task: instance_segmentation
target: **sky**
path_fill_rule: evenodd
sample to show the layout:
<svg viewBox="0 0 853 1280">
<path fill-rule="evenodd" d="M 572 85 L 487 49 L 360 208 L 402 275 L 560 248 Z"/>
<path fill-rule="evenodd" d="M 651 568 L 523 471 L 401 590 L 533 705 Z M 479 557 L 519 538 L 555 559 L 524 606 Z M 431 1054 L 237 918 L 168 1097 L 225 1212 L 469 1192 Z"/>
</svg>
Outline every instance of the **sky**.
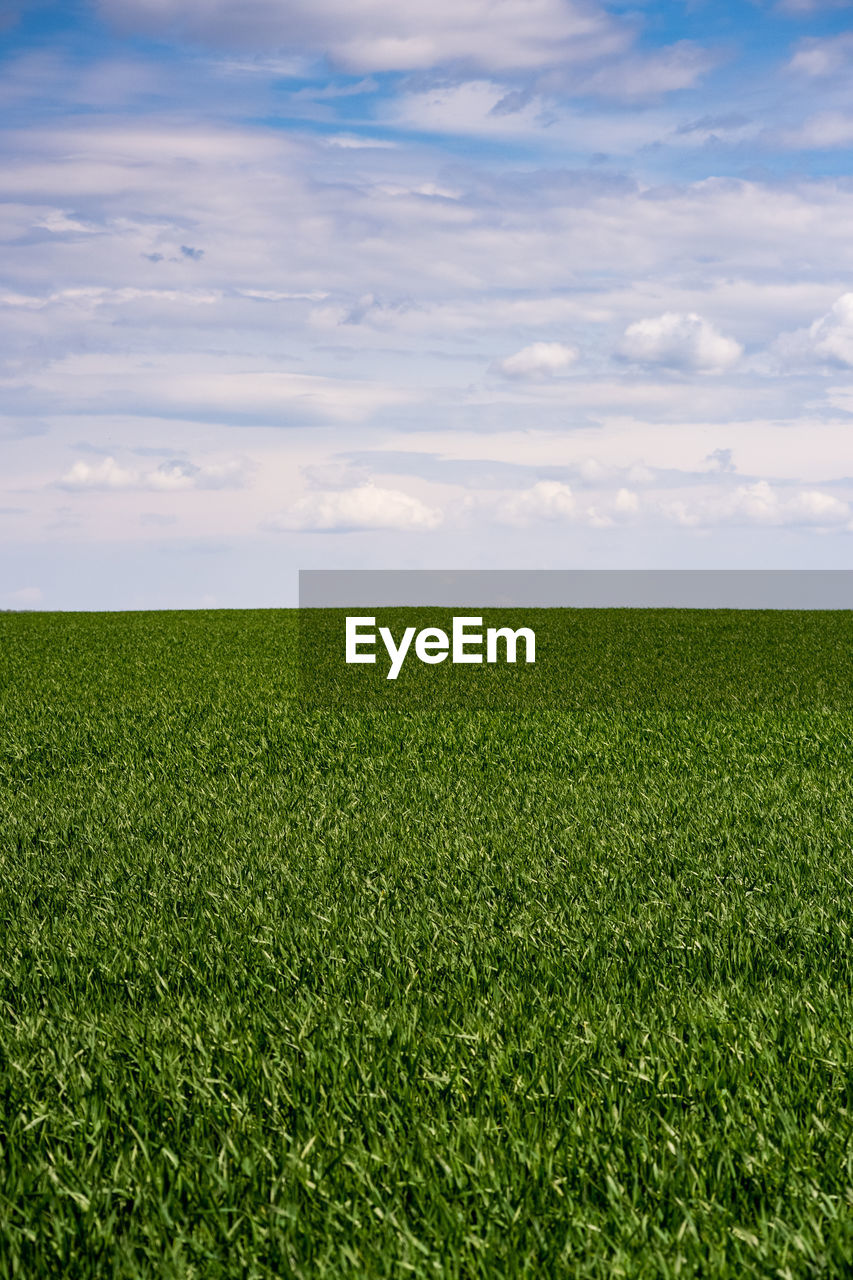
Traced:
<svg viewBox="0 0 853 1280">
<path fill-rule="evenodd" d="M 853 4 L 847 0 L 680 0 L 608 4 L 589 0 L 0 0 L 0 541 L 0 608 L 117 609 L 293 605 L 298 568 L 853 568 Z"/>
</svg>

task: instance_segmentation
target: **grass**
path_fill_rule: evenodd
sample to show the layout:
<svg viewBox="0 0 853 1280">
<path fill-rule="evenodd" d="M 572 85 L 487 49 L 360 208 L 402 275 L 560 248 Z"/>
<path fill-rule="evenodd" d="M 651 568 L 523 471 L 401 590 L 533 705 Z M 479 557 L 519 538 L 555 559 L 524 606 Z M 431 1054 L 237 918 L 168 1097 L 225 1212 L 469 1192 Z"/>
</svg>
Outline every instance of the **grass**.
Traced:
<svg viewBox="0 0 853 1280">
<path fill-rule="evenodd" d="M 0 1004 L 0 1273 L 5 1277 L 603 1277 L 802 1277 L 850 1274 L 853 1245 L 853 713 L 842 697 L 740 707 L 717 699 L 513 711 L 298 709 L 294 614 L 271 612 L 110 615 L 4 615 L 0 620 Z M 817 620 L 842 666 L 852 625 L 839 615 Z M 733 621 L 704 616 L 705 644 Z M 748 660 L 756 618 L 744 615 L 741 649 Z M 683 621 L 672 615 L 672 651 L 683 644 Z M 654 616 L 664 666 L 667 627 Z"/>
</svg>

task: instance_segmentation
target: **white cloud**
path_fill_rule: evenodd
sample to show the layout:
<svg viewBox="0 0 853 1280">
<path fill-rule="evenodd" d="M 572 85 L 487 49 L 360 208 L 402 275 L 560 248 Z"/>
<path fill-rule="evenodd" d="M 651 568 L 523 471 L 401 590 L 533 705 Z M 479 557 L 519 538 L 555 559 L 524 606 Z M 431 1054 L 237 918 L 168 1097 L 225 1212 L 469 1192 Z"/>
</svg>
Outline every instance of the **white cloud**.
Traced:
<svg viewBox="0 0 853 1280">
<path fill-rule="evenodd" d="M 704 461 L 710 473 L 722 475 L 735 473 L 737 469 L 732 448 L 728 447 L 717 447 L 705 457 Z"/>
<path fill-rule="evenodd" d="M 853 516 L 849 503 L 833 495 L 814 489 L 792 492 L 772 486 L 766 479 L 746 485 L 741 485 L 730 492 L 701 501 L 693 502 L 677 499 L 660 503 L 660 509 L 665 518 L 686 527 L 730 525 L 748 525 L 778 527 L 810 527 L 819 530 L 850 529 Z"/>
<path fill-rule="evenodd" d="M 75 233 L 94 234 L 99 232 L 102 228 L 85 224 L 61 210 L 51 210 L 41 218 L 36 220 L 33 225 L 56 234 L 61 234 L 69 232 Z"/>
<path fill-rule="evenodd" d="M 810 525 L 824 527 L 848 523 L 851 517 L 850 506 L 841 499 L 818 490 L 806 490 L 788 496 L 775 489 L 765 480 L 746 486 L 740 486 L 722 506 L 721 515 L 735 522 L 742 520 L 749 523 L 780 525 Z"/>
<path fill-rule="evenodd" d="M 853 292 L 848 292 L 839 297 L 827 313 L 813 322 L 810 326 L 781 336 L 774 345 L 775 351 L 785 367 L 811 364 L 816 359 L 830 364 L 853 367 Z"/>
<path fill-rule="evenodd" d="M 836 497 L 817 490 L 809 490 L 801 492 L 782 506 L 787 522 L 823 526 L 832 526 L 840 524 L 849 524 L 851 517 L 851 509 L 849 504 Z"/>
<path fill-rule="evenodd" d="M 815 351 L 819 356 L 844 365 L 853 366 L 853 292 L 842 295 L 835 303 L 828 314 L 813 323 L 808 331 Z"/>
<path fill-rule="evenodd" d="M 240 488 L 245 485 L 252 467 L 245 459 L 228 459 L 199 466 L 185 460 L 166 461 L 156 469 L 143 475 L 145 486 L 153 490 L 212 489 L 225 489 Z"/>
<path fill-rule="evenodd" d="M 505 500 L 502 510 L 502 514 L 505 520 L 512 524 L 525 526 L 536 521 L 550 521 L 571 519 L 576 515 L 577 507 L 571 488 L 566 484 L 554 481 L 541 481 L 530 488 Z"/>
<path fill-rule="evenodd" d="M 637 494 L 626 488 L 620 488 L 617 493 L 614 500 L 614 508 L 620 515 L 632 515 L 637 513 L 640 508 L 640 500 Z"/>
<path fill-rule="evenodd" d="M 808 118 L 799 128 L 782 133 L 781 140 L 784 145 L 792 149 L 819 150 L 847 147 L 853 143 L 853 116 L 837 111 L 827 111 Z"/>
<path fill-rule="evenodd" d="M 155 469 L 135 469 L 119 465 L 113 457 L 108 456 L 100 462 L 92 464 L 78 459 L 58 482 L 59 487 L 74 491 L 140 490 L 170 492 L 193 489 L 239 488 L 244 485 L 251 468 L 245 460 L 232 459 L 200 466 L 185 460 L 168 460 Z"/>
<path fill-rule="evenodd" d="M 505 377 L 513 379 L 533 379 L 553 376 L 563 372 L 577 361 L 579 353 L 574 347 L 555 342 L 536 342 L 499 361 L 495 362 L 494 369 Z"/>
<path fill-rule="evenodd" d="M 713 373 L 723 372 L 736 363 L 742 354 L 742 348 L 736 341 L 719 333 L 711 324 L 698 314 L 667 312 L 660 316 L 643 319 L 627 326 L 618 354 L 631 361 L 640 364 L 655 364 L 686 371 Z"/>
<path fill-rule="evenodd" d="M 623 486 L 614 493 L 610 488 L 600 488 L 593 503 L 579 500 L 568 484 L 559 481 L 543 480 L 519 492 L 504 492 L 481 499 L 469 496 L 466 504 L 468 511 L 484 511 L 499 523 L 522 528 L 528 528 L 547 523 L 568 523 L 596 528 L 612 527 L 616 524 L 634 520 L 641 512 L 640 496 Z"/>
<path fill-rule="evenodd" d="M 137 477 L 133 471 L 119 466 L 113 457 L 108 457 L 98 464 L 90 464 L 79 460 L 63 475 L 58 483 L 61 487 L 73 490 L 95 490 L 126 489 L 136 487 Z"/>
<path fill-rule="evenodd" d="M 853 33 L 847 32 L 837 36 L 826 38 L 807 38 L 800 42 L 789 64 L 791 70 L 810 77 L 824 77 L 831 76 L 847 68 L 853 60 Z"/>
<path fill-rule="evenodd" d="M 297 500 L 286 514 L 272 523 L 272 527 L 281 531 L 323 531 L 372 530 L 427 531 L 437 528 L 442 523 L 442 513 L 403 491 L 383 488 L 369 482 L 349 489 L 312 492 Z"/>
</svg>

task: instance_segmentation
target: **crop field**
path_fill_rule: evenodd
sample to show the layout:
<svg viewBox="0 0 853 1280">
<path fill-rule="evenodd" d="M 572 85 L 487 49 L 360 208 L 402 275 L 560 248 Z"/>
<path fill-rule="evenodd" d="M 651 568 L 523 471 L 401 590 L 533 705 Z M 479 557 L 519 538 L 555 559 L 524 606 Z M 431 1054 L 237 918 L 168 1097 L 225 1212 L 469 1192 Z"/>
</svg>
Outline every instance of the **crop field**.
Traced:
<svg viewBox="0 0 853 1280">
<path fill-rule="evenodd" d="M 305 707 L 296 696 L 296 613 L 226 612 L 0 615 L 0 1274 L 4 1277 L 247 1277 L 487 1278 L 516 1277 L 808 1277 L 849 1275 L 853 1269 L 853 629 L 851 615 L 813 615 L 803 645 L 796 617 L 774 621 L 800 698 L 663 697 L 642 707 L 618 700 L 514 709 Z M 704 619 L 692 641 L 712 651 L 717 630 L 748 671 L 763 624 L 748 615 Z M 653 627 L 660 673 L 684 651 L 684 623 L 658 613 Z M 588 614 L 584 625 L 607 641 L 608 617 Z"/>
</svg>

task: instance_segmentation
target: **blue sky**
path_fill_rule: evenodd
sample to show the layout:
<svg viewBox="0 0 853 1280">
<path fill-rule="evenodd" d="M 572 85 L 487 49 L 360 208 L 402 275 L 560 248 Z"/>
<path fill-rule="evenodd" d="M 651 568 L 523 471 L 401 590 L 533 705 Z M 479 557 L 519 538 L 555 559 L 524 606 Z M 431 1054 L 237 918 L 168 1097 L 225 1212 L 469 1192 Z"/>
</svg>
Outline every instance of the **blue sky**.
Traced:
<svg viewBox="0 0 853 1280">
<path fill-rule="evenodd" d="M 298 567 L 847 567 L 853 542 L 853 5 L 841 2 L 604 4 L 557 0 L 83 0 L 73 3 L 0 3 L 3 185 L 0 194 L 0 533 L 4 547 L 0 607 L 117 608 L 292 604 Z"/>
</svg>

